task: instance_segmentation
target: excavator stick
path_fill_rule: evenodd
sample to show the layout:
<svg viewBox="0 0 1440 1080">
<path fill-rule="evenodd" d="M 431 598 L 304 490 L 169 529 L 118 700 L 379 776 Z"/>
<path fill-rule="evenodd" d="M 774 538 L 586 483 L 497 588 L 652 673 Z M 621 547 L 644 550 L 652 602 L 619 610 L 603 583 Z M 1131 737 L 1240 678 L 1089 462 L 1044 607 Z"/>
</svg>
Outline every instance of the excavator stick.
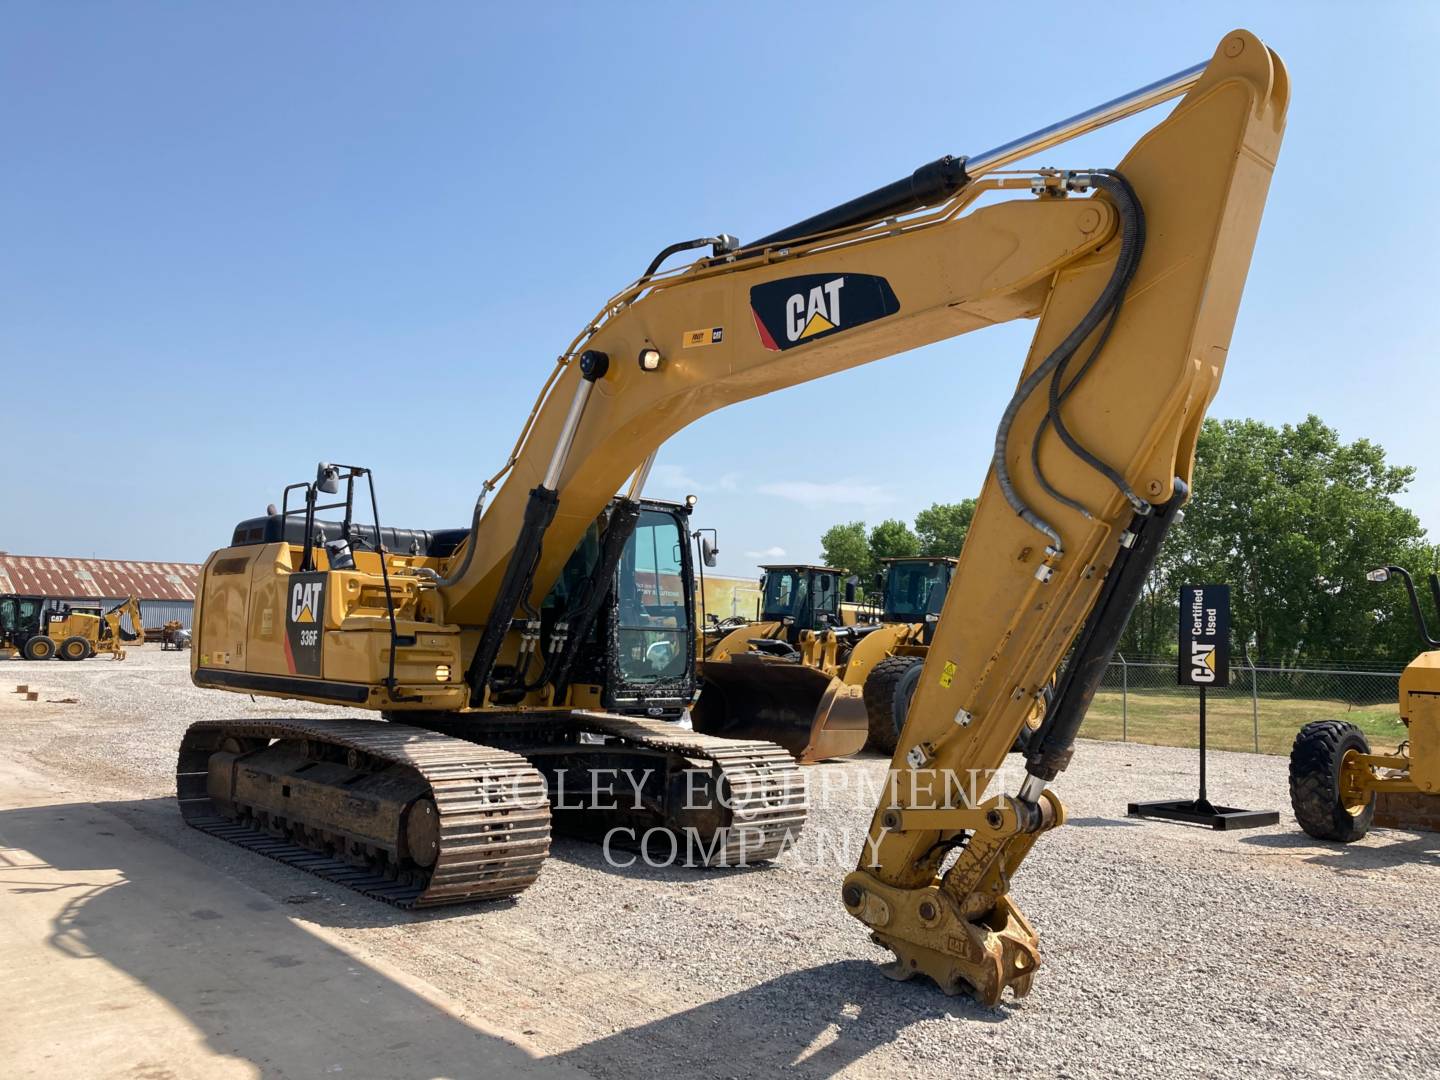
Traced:
<svg viewBox="0 0 1440 1080">
<path fill-rule="evenodd" d="M 722 662 L 703 662 L 700 669 L 706 686 L 691 714 L 695 730 L 708 735 L 773 742 L 787 749 L 802 765 L 854 754 L 864 747 L 868 734 L 868 720 L 861 689 L 823 671 L 786 659 L 751 652 L 734 654 Z"/>
</svg>

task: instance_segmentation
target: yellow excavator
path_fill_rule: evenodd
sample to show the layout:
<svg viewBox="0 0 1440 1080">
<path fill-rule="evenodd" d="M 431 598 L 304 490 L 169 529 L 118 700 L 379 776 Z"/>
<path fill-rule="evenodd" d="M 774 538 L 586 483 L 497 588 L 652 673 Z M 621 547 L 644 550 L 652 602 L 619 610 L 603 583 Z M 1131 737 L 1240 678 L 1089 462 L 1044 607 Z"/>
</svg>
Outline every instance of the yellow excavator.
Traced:
<svg viewBox="0 0 1440 1080">
<path fill-rule="evenodd" d="M 1187 495 L 1197 433 L 1220 379 L 1284 125 L 1290 86 L 1280 59 L 1247 31 L 1226 34 L 1210 60 L 980 155 L 940 158 L 879 189 L 744 245 L 724 234 L 672 245 L 604 306 L 560 356 L 504 468 L 483 487 L 494 494 L 457 536 L 380 528 L 369 471 L 331 466 L 292 488 L 304 512 L 274 514 L 204 564 L 191 672 L 198 686 L 350 706 L 371 718 L 210 720 L 191 726 L 182 743 L 176 785 L 190 824 L 405 905 L 518 894 L 540 871 L 554 809 L 669 838 L 697 836 L 738 856 L 748 842 L 770 858 L 797 821 L 793 758 L 774 744 L 693 734 L 656 717 L 618 712 L 621 697 L 573 663 L 588 644 L 601 669 L 627 654 L 658 673 L 675 661 L 663 642 L 693 630 L 676 626 L 672 567 L 688 548 L 680 528 L 633 545 L 645 596 L 616 597 L 614 634 L 590 631 L 590 610 L 638 531 L 639 493 L 656 450 L 681 427 L 718 408 L 1011 319 L 1039 319 L 1016 389 L 998 422 L 992 464 L 928 652 L 857 866 L 840 887 L 843 904 L 895 958 L 890 975 L 921 976 L 990 1004 L 1029 991 L 1039 963 L 1038 937 L 1010 893 L 1027 852 L 1065 813 L 1050 784 L 1069 763 L 1077 730 L 1166 532 Z M 1012 170 L 1011 165 L 1093 129 L 1178 97 L 1178 104 L 1113 167 Z M 648 770 L 641 797 L 617 810 L 592 795 L 615 768 Z M 358 494 L 375 525 L 331 531 L 316 514 L 343 484 L 345 521 Z M 1036 703 L 1046 705 L 1014 788 L 997 774 Z M 661 270 L 677 252 L 709 247 L 689 265 Z M 664 790 L 669 781 L 696 785 L 681 798 Z M 579 774 L 586 796 L 555 783 Z"/>
</svg>

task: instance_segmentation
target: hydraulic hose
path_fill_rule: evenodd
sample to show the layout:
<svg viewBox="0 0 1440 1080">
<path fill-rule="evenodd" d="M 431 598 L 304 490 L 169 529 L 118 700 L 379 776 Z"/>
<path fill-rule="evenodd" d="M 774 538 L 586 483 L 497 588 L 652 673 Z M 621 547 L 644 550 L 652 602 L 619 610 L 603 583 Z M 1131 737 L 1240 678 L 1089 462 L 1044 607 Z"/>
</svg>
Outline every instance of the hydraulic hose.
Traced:
<svg viewBox="0 0 1440 1080">
<path fill-rule="evenodd" d="M 1109 280 L 1080 321 L 1022 383 L 1006 407 L 997 430 L 992 464 L 998 485 L 1007 502 L 1026 523 L 1049 538 L 1054 555 L 1063 555 L 1063 541 L 1054 526 L 1034 512 L 1014 488 L 1007 460 L 1010 435 L 1019 410 L 1045 380 L 1051 378 L 1060 365 L 1067 362 L 1115 307 L 1134 273 L 1134 264 L 1138 262 L 1137 236 L 1143 245 L 1143 219 L 1139 213 L 1139 201 L 1130 193 L 1133 213 L 1121 213 L 1121 248 Z M 1114 197 L 1116 173 L 1090 173 L 1091 180 Z"/>
<path fill-rule="evenodd" d="M 490 481 L 486 481 L 483 485 L 474 507 L 469 534 L 466 540 L 466 549 L 460 565 L 454 573 L 447 577 L 438 579 L 437 583 L 439 587 L 451 587 L 459 583 L 465 576 L 470 566 L 477 545 L 480 523 L 483 513 L 486 496 L 493 486 Z"/>
<path fill-rule="evenodd" d="M 1114 279 L 1119 284 L 1107 319 L 1093 347 L 1073 379 L 1061 390 L 1064 374 L 1072 357 L 1067 357 L 1057 365 L 1051 378 L 1049 390 L 1050 406 L 1038 429 L 1032 447 L 1032 466 L 1043 489 L 1054 498 L 1088 517 L 1092 516 L 1084 506 L 1054 489 L 1045 478 L 1039 464 L 1039 445 L 1047 426 L 1052 424 L 1064 444 L 1085 463 L 1103 475 L 1123 494 L 1136 513 L 1149 513 L 1150 504 L 1136 495 L 1119 472 L 1083 446 L 1066 427 L 1060 412 L 1060 406 L 1088 371 L 1103 349 L 1112 331 L 1139 263 L 1146 237 L 1143 209 L 1131 185 L 1119 174 L 1106 169 L 1090 173 L 1091 182 L 1111 196 L 1121 217 L 1121 243 Z"/>
</svg>

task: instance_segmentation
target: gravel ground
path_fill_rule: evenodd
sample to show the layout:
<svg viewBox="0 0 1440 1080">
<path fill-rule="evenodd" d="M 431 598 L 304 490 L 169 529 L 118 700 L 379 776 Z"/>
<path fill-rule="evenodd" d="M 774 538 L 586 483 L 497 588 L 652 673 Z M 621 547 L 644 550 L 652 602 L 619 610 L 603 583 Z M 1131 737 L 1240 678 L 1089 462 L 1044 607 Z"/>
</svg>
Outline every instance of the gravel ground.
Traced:
<svg viewBox="0 0 1440 1080">
<path fill-rule="evenodd" d="M 1194 751 L 1087 741 L 1058 785 L 1072 822 L 1039 842 L 1015 884 L 1014 894 L 1041 934 L 1044 961 L 1030 997 L 991 1011 L 922 983 L 892 984 L 876 970 L 884 955 L 843 911 L 837 890 L 860 842 L 885 762 L 864 758 L 810 769 L 814 807 L 804 842 L 770 868 L 733 871 L 609 867 L 594 846 L 559 839 L 539 882 L 516 901 L 422 915 L 401 914 L 182 827 L 170 801 L 174 750 L 185 726 L 196 719 L 253 713 L 340 714 L 344 712 L 194 689 L 187 680 L 187 656 L 149 647 L 124 662 L 8 662 L 0 691 L 28 681 L 43 691 L 37 704 L 0 692 L 0 747 L 76 791 L 87 791 L 132 824 L 294 908 L 295 915 L 429 982 L 486 1020 L 524 1034 L 540 1050 L 597 1076 L 914 1075 L 1113 1077 L 1440 1075 L 1433 972 L 1440 966 L 1440 836 L 1380 830 L 1350 848 L 1317 845 L 1299 832 L 1288 812 L 1283 758 L 1212 753 L 1211 795 L 1231 804 L 1283 810 L 1280 827 L 1227 835 L 1122 817 L 1128 800 L 1186 797 L 1194 788 Z"/>
</svg>

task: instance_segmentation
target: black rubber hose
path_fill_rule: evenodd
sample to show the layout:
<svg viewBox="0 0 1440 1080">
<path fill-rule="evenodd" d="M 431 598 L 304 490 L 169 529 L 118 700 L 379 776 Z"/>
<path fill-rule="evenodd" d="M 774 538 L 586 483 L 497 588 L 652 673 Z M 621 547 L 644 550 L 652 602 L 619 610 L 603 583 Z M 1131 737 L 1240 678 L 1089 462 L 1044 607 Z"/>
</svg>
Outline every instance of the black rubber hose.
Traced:
<svg viewBox="0 0 1440 1080">
<path fill-rule="evenodd" d="M 1063 542 L 1054 527 L 1034 512 L 1015 490 L 1006 459 L 1010 433 L 1019 410 L 1044 380 L 1050 377 L 1058 365 L 1070 358 L 1108 315 L 1120 297 L 1133 271 L 1125 257 L 1126 251 L 1133 251 L 1133 242 L 1127 249 L 1125 232 L 1136 228 L 1140 223 L 1139 217 L 1121 214 L 1122 246 L 1110 278 L 1090 308 L 1073 329 L 1021 384 L 1007 406 L 997 430 L 992 464 L 998 485 L 1012 509 L 1033 528 L 1049 537 L 1057 553 L 1063 552 Z"/>
<path fill-rule="evenodd" d="M 1116 172 L 1101 170 L 1091 174 L 1093 184 L 1111 195 L 1122 218 L 1122 237 L 1117 269 L 1121 274 L 1120 287 L 1109 317 L 1094 346 L 1074 378 L 1061 389 L 1065 372 L 1072 357 L 1067 357 L 1057 365 L 1050 382 L 1050 408 L 1038 429 L 1035 442 L 1032 446 L 1032 463 L 1041 486 L 1054 498 L 1090 516 L 1083 506 L 1055 490 L 1045 479 L 1039 468 L 1038 454 L 1039 442 L 1048 424 L 1052 424 L 1064 444 L 1085 463 L 1100 473 L 1122 492 L 1137 512 L 1147 513 L 1150 505 L 1136 495 L 1120 473 L 1081 444 L 1066 427 L 1060 412 L 1061 404 L 1084 376 L 1100 354 L 1111 333 L 1140 260 L 1146 237 L 1143 209 L 1131 185 Z"/>
</svg>

